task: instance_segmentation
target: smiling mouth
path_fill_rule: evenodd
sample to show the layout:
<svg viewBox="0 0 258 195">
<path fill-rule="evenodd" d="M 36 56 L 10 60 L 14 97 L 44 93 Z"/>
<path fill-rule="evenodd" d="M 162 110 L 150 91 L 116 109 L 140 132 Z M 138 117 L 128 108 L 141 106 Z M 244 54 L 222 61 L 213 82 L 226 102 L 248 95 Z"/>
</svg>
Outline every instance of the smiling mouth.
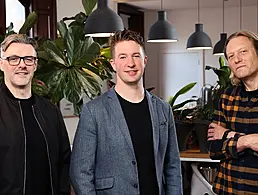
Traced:
<svg viewBox="0 0 258 195">
<path fill-rule="evenodd" d="M 21 75 L 27 75 L 28 73 L 23 72 L 19 72 L 14 74 Z"/>
</svg>

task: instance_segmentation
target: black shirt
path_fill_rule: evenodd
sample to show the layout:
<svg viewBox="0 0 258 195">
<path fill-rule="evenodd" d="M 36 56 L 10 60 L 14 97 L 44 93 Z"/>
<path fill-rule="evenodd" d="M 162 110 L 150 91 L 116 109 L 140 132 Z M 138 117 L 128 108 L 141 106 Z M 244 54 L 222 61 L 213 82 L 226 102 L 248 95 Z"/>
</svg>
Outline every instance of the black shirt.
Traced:
<svg viewBox="0 0 258 195">
<path fill-rule="evenodd" d="M 50 179 L 49 164 L 47 154 L 46 143 L 42 132 L 39 126 L 33 113 L 32 104 L 33 106 L 33 97 L 27 99 L 20 99 L 23 117 L 26 135 L 26 170 L 27 168 L 26 175 L 26 195 L 47 195 L 51 193 L 50 186 Z"/>
<path fill-rule="evenodd" d="M 159 194 L 158 190 L 158 186 L 157 182 L 155 165 L 154 158 L 153 139 L 153 135 L 151 119 L 146 95 L 141 102 L 137 103 L 132 103 L 124 99 L 117 94 L 129 129 L 133 145 L 137 163 L 139 183 L 140 187 L 140 195 L 157 195 Z"/>
</svg>

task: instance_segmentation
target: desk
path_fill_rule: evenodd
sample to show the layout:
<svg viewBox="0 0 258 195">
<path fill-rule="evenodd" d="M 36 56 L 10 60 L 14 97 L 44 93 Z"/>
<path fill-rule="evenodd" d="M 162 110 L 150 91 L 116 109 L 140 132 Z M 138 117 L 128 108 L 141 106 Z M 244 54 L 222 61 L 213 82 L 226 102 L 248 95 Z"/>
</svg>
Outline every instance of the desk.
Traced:
<svg viewBox="0 0 258 195">
<path fill-rule="evenodd" d="M 214 160 L 210 159 L 209 154 L 207 153 L 200 153 L 200 150 L 196 149 L 191 149 L 193 150 L 188 150 L 180 152 L 180 160 L 182 161 L 186 161 L 190 162 L 188 161 L 197 162 L 221 162 L 218 160 Z"/>
</svg>

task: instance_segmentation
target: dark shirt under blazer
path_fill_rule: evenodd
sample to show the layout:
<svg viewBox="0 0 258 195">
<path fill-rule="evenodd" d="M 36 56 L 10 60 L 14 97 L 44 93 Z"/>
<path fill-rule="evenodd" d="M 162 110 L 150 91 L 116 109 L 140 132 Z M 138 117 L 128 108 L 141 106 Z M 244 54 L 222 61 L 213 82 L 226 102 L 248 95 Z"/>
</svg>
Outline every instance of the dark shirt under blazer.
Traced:
<svg viewBox="0 0 258 195">
<path fill-rule="evenodd" d="M 113 88 L 108 91 L 108 92 L 84 105 L 78 126 L 74 141 L 70 173 L 72 182 L 74 186 L 77 195 L 139 195 L 139 186 L 137 166 L 133 163 L 136 159 L 127 124 L 117 96 Z M 181 166 L 172 111 L 169 105 L 150 93 L 146 92 L 149 106 L 153 130 L 153 139 L 155 166 L 160 195 L 182 195 L 182 189 Z"/>
</svg>

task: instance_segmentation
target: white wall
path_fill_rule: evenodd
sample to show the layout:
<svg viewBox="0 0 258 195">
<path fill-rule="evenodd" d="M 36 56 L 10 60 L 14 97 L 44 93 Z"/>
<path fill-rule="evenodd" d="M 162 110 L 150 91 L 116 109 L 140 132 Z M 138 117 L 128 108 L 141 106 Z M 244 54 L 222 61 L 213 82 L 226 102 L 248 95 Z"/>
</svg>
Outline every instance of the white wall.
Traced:
<svg viewBox="0 0 258 195">
<path fill-rule="evenodd" d="M 80 0 L 57 0 L 57 21 L 59 21 L 64 17 L 70 17 L 74 16 L 78 13 L 80 12 L 84 12 L 84 7 L 83 9 L 82 1 Z M 117 3 L 111 0 L 109 0 L 109 6 L 112 10 L 116 11 L 117 9 Z"/>
<path fill-rule="evenodd" d="M 176 28 L 178 35 L 179 42 L 175 43 L 168 43 L 162 44 L 146 43 L 146 49 L 149 60 L 146 69 L 145 80 L 146 86 L 154 86 L 157 88 L 162 87 L 159 83 L 159 75 L 162 75 L 162 72 L 160 72 L 159 55 L 166 53 L 173 52 L 173 53 L 180 52 L 185 52 L 186 45 L 188 37 L 194 32 L 195 28 L 195 23 L 197 23 L 197 9 L 193 10 L 183 10 L 167 11 L 168 19 Z M 212 40 L 213 46 L 216 44 L 220 37 L 220 34 L 222 30 L 222 10 L 219 8 L 212 9 L 210 8 L 204 8 L 200 10 L 200 22 L 204 24 L 204 31 L 209 35 Z M 228 36 L 234 32 L 240 29 L 239 12 L 239 7 L 234 7 L 232 8 L 225 8 L 225 30 L 228 34 Z M 243 7 L 242 18 L 242 29 L 250 30 L 256 32 L 257 32 L 257 17 L 256 6 L 251 7 Z M 145 11 L 145 37 L 147 38 L 148 31 L 150 27 L 157 19 L 157 12 L 153 11 Z M 204 61 L 205 65 L 216 66 L 218 67 L 218 56 L 212 56 L 212 50 L 207 50 L 204 55 L 205 56 Z M 205 71 L 206 76 L 205 81 L 206 84 L 213 84 L 216 82 L 217 78 L 213 71 Z M 161 91 L 167 90 L 165 89 L 158 89 L 154 91 L 157 95 L 162 97 Z M 203 55 L 202 51 L 200 51 L 200 59 L 202 62 Z M 182 77 L 187 77 L 187 74 L 192 74 L 185 71 L 186 75 L 182 75 Z M 184 67 L 182 64 L 182 70 Z M 173 72 L 172 68 L 170 71 Z"/>
</svg>

